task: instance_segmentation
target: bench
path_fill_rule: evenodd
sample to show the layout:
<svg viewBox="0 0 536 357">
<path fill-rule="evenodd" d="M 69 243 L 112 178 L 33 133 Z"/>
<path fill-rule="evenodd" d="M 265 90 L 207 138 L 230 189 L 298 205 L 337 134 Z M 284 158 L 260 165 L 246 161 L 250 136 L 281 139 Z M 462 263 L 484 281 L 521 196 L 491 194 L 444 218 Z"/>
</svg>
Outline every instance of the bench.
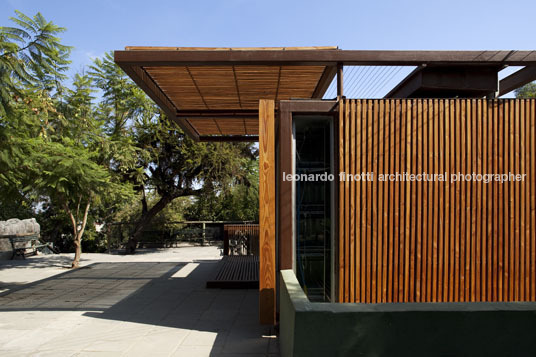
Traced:
<svg viewBox="0 0 536 357">
<path fill-rule="evenodd" d="M 33 255 L 37 255 L 38 249 L 43 248 L 50 248 L 48 244 L 43 244 L 39 242 L 39 235 L 30 235 L 28 236 L 7 236 L 11 244 L 13 251 L 11 259 L 15 259 L 15 257 L 20 256 L 24 259 L 28 256 Z M 32 251 L 29 253 L 25 252 L 28 250 Z M 30 241 L 31 245 L 27 246 Z M 53 249 L 50 250 L 54 251 Z"/>
<path fill-rule="evenodd" d="M 215 276 L 210 280 L 206 282 L 206 288 L 237 289 L 259 289 L 259 257 L 251 255 L 231 255 L 229 256 L 224 256 L 217 267 Z"/>
</svg>

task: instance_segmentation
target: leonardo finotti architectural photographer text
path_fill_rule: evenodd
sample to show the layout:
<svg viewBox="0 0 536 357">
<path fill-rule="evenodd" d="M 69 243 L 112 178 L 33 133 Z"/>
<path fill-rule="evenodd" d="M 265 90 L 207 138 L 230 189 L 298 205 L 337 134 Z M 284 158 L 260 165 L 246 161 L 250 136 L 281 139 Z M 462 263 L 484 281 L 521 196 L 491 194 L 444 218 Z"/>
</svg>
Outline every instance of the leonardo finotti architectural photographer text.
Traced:
<svg viewBox="0 0 536 357">
<path fill-rule="evenodd" d="M 385 182 L 445 182 L 450 181 L 451 183 L 460 182 L 481 182 L 486 183 L 497 182 L 501 183 L 508 182 L 518 182 L 525 181 L 527 174 L 517 174 L 509 172 L 503 174 L 477 173 L 465 174 L 460 172 L 451 174 L 447 172 L 430 174 L 425 172 L 416 174 L 406 172 L 386 173 L 376 174 L 373 172 L 364 172 L 357 174 L 349 174 L 341 172 L 337 175 L 338 181 L 342 181 L 357 182 L 361 181 L 370 182 L 374 181 Z M 283 171 L 283 181 L 296 181 L 323 182 L 334 181 L 336 177 L 334 174 L 323 173 L 297 174 L 288 174 Z"/>
</svg>

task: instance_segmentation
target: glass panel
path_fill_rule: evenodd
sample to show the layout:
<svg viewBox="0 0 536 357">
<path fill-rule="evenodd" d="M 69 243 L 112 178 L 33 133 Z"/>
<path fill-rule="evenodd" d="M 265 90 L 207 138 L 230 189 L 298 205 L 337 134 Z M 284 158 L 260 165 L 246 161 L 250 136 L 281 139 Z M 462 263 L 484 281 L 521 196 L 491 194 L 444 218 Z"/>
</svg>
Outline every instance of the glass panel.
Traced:
<svg viewBox="0 0 536 357">
<path fill-rule="evenodd" d="M 296 255 L 296 274 L 300 283 L 306 294 L 311 301 L 331 301 L 331 241 L 332 181 L 324 180 L 305 181 L 300 179 L 295 181 Z M 294 116 L 295 152 L 295 174 L 299 175 L 308 174 L 332 174 L 331 141 L 331 126 L 332 118 L 325 116 Z"/>
</svg>

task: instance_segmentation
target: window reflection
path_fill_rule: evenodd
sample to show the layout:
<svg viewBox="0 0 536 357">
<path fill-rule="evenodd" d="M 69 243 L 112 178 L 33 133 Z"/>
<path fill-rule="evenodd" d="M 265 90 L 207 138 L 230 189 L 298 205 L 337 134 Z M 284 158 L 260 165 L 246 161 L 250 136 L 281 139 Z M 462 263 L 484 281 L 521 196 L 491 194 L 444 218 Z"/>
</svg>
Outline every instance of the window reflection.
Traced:
<svg viewBox="0 0 536 357">
<path fill-rule="evenodd" d="M 296 254 L 296 274 L 300 283 L 306 294 L 311 301 L 330 301 L 331 294 L 331 188 L 333 183 L 329 181 L 305 181 L 299 180 L 295 182 Z M 294 116 L 295 149 L 295 173 L 299 175 L 304 174 L 313 174 L 332 173 L 331 164 L 331 118 L 324 116 Z"/>
</svg>

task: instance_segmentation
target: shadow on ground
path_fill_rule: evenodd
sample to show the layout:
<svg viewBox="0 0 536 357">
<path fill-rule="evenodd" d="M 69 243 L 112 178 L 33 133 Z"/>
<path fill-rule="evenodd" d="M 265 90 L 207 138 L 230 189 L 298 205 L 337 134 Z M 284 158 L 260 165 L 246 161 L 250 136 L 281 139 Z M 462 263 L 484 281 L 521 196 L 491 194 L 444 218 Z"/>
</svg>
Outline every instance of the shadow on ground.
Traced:
<svg viewBox="0 0 536 357">
<path fill-rule="evenodd" d="M 22 268 L 22 269 L 33 268 L 51 268 L 55 267 L 62 268 L 70 268 L 72 261 L 72 257 L 61 255 L 39 255 L 41 256 L 32 257 L 32 259 L 21 259 L 21 258 L 13 260 L 2 260 L 0 266 L 0 271 L 4 270 Z M 81 262 L 87 261 L 82 258 Z"/>
<path fill-rule="evenodd" d="M 217 266 L 216 261 L 197 261 L 193 263 L 163 263 L 147 262 L 125 263 L 98 263 L 17 288 L 0 295 L 0 312 L 15 311 L 84 311 L 83 316 L 99 322 L 100 328 L 88 327 L 84 329 L 84 323 L 80 324 L 72 336 L 62 336 L 69 341 L 69 346 L 77 346 L 88 352 L 92 351 L 92 341 L 108 340 L 117 351 L 130 355 L 148 353 L 152 355 L 203 356 L 226 356 L 234 355 L 261 356 L 278 355 L 278 346 L 272 328 L 258 325 L 258 290 L 235 290 L 205 289 L 205 282 L 212 277 Z M 48 346 L 55 346 L 53 340 Z"/>
</svg>

